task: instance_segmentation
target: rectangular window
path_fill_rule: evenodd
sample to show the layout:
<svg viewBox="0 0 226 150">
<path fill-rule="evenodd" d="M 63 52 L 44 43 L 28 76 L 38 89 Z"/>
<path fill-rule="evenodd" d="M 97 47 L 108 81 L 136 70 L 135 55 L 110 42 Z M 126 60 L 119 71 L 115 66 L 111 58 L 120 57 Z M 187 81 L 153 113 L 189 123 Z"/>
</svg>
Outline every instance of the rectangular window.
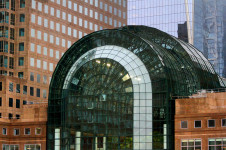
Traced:
<svg viewBox="0 0 226 150">
<path fill-rule="evenodd" d="M 0 91 L 2 91 L 2 82 L 0 82 Z"/>
<path fill-rule="evenodd" d="M 16 99 L 16 108 L 20 108 L 20 100 L 18 99 Z"/>
<path fill-rule="evenodd" d="M 37 45 L 37 53 L 40 54 L 41 54 L 41 46 L 39 45 Z"/>
<path fill-rule="evenodd" d="M 47 98 L 47 94 L 46 90 L 43 90 L 43 98 Z"/>
<path fill-rule="evenodd" d="M 18 64 L 20 66 L 24 66 L 24 57 L 19 57 Z"/>
<path fill-rule="evenodd" d="M 36 128 L 35 130 L 35 134 L 38 135 L 42 134 L 41 133 L 41 128 Z"/>
<path fill-rule="evenodd" d="M 13 92 L 13 83 L 11 81 L 9 84 L 9 91 L 12 92 Z"/>
<path fill-rule="evenodd" d="M 27 86 L 24 85 L 23 88 L 23 94 L 27 95 Z"/>
<path fill-rule="evenodd" d="M 14 58 L 10 57 L 9 58 L 9 68 L 12 69 L 14 68 Z"/>
<path fill-rule="evenodd" d="M 226 127 L 226 119 L 222 119 L 222 123 L 221 121 L 222 124 L 222 127 Z M 226 143 L 225 142 L 225 144 L 226 144 Z"/>
<path fill-rule="evenodd" d="M 35 144 L 31 144 L 33 145 L 25 145 L 24 149 L 29 150 L 41 150 L 41 145 Z"/>
<path fill-rule="evenodd" d="M 16 87 L 16 93 L 20 93 L 20 84 L 17 84 Z"/>
<path fill-rule="evenodd" d="M 26 105 L 27 103 L 27 101 L 25 100 L 23 100 L 23 105 Z"/>
<path fill-rule="evenodd" d="M 18 72 L 18 77 L 22 79 L 23 79 L 23 74 L 24 76 L 23 72 Z"/>
<path fill-rule="evenodd" d="M 38 25 L 42 25 L 42 17 L 38 16 Z"/>
<path fill-rule="evenodd" d="M 15 29 L 14 28 L 10 28 L 10 39 L 14 40 L 15 36 Z"/>
<path fill-rule="evenodd" d="M 19 31 L 19 36 L 24 36 L 25 32 L 24 34 L 25 31 L 24 28 L 20 28 Z"/>
<path fill-rule="evenodd" d="M 34 81 L 34 73 L 32 72 L 30 72 L 30 81 Z"/>
<path fill-rule="evenodd" d="M 37 82 L 40 83 L 40 78 L 41 78 L 39 73 L 38 75 L 37 73 Z"/>
<path fill-rule="evenodd" d="M 2 97 L 0 97 L 0 106 L 2 106 Z"/>
<path fill-rule="evenodd" d="M 187 121 L 181 121 L 181 128 L 186 129 L 187 127 Z"/>
<path fill-rule="evenodd" d="M 2 130 L 2 134 L 5 135 L 7 135 L 7 128 L 3 128 Z"/>
<path fill-rule="evenodd" d="M 44 74 L 43 79 L 43 83 L 46 84 L 47 84 L 47 78 Z"/>
<path fill-rule="evenodd" d="M 30 96 L 34 96 L 34 87 L 30 87 Z"/>
<path fill-rule="evenodd" d="M 25 8 L 25 0 L 20 0 L 20 8 Z"/>
<path fill-rule="evenodd" d="M 20 43 L 19 44 L 19 51 L 24 51 L 24 42 Z"/>
<path fill-rule="evenodd" d="M 14 43 L 10 43 L 10 54 L 14 54 Z"/>
<path fill-rule="evenodd" d="M 201 150 L 201 139 L 183 139 L 181 142 L 181 150 Z"/>
<path fill-rule="evenodd" d="M 38 87 L 36 90 L 36 96 L 39 97 L 40 97 L 40 89 Z"/>
<path fill-rule="evenodd" d="M 24 131 L 25 136 L 26 135 L 30 135 L 30 128 L 25 128 Z"/>
<path fill-rule="evenodd" d="M 15 11 L 15 0 L 11 0 L 11 10 Z"/>
<path fill-rule="evenodd" d="M 20 22 L 25 22 L 25 14 L 20 14 Z"/>
<path fill-rule="evenodd" d="M 201 128 L 201 120 L 197 120 L 193 123 L 195 123 L 195 128 Z"/>
<path fill-rule="evenodd" d="M 9 98 L 9 107 L 13 107 L 13 98 Z"/>
<path fill-rule="evenodd" d="M 20 115 L 16 114 L 16 119 L 20 119 Z"/>
<path fill-rule="evenodd" d="M 4 52 L 8 53 L 8 42 L 6 41 L 0 41 L 0 52 Z"/>
<path fill-rule="evenodd" d="M 208 127 L 215 127 L 215 120 L 214 120 L 210 119 L 212 120 L 208 120 Z"/>
<path fill-rule="evenodd" d="M 4 26 L 0 26 L 0 37 L 4 37 L 8 38 L 8 27 Z"/>
<path fill-rule="evenodd" d="M 19 129 L 14 129 L 14 136 L 19 135 Z M 13 148 L 13 150 L 14 150 L 14 149 Z"/>
<path fill-rule="evenodd" d="M 208 139 L 208 147 L 209 149 L 207 150 L 224 150 L 226 145 L 226 138 L 212 138 Z"/>
</svg>

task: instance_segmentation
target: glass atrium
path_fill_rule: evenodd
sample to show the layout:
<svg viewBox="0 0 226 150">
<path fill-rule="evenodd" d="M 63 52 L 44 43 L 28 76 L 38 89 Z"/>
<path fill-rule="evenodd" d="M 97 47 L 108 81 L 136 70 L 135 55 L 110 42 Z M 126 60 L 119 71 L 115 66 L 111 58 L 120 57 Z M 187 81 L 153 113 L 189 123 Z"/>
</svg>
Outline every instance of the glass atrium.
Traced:
<svg viewBox="0 0 226 150">
<path fill-rule="evenodd" d="M 94 32 L 84 37 L 72 45 L 63 56 L 59 62 L 52 77 L 50 86 L 48 114 L 47 146 L 47 150 L 114 150 L 125 149 L 129 150 L 133 149 L 146 150 L 174 149 L 174 101 L 177 96 L 189 96 L 201 89 L 215 89 L 224 86 L 223 83 L 203 54 L 196 49 L 191 45 L 175 38 L 159 30 L 153 28 L 142 26 L 128 26 L 122 28 L 105 30 Z"/>
</svg>

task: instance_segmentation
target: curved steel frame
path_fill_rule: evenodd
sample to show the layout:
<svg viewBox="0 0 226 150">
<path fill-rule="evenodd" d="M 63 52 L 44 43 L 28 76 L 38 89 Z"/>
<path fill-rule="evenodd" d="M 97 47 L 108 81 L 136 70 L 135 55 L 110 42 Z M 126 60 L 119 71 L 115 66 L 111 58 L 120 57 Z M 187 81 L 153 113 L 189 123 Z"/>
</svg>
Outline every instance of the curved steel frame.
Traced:
<svg viewBox="0 0 226 150">
<path fill-rule="evenodd" d="M 140 60 L 147 72 L 151 81 L 152 92 L 152 126 L 152 134 L 151 141 L 153 149 L 174 149 L 174 96 L 188 96 L 200 89 L 212 89 L 219 88 L 223 86 L 217 75 L 210 64 L 203 55 L 203 54 L 192 46 L 165 33 L 153 28 L 142 26 L 128 26 L 122 28 L 95 32 L 86 36 L 75 43 L 69 49 L 64 55 L 58 64 L 54 72 L 50 86 L 49 95 L 48 124 L 48 139 L 47 145 L 48 149 L 53 149 L 54 143 L 54 129 L 63 127 L 64 114 L 66 112 L 64 104 L 67 97 L 64 89 L 67 89 L 66 83 L 68 74 L 73 73 L 73 66 L 77 60 L 81 59 L 81 57 L 95 49 L 102 48 L 108 49 L 109 45 L 117 47 L 124 51 L 128 51 L 137 58 L 134 63 Z M 61 138 L 63 138 L 65 133 L 61 133 Z M 140 102 L 134 100 L 135 104 Z"/>
</svg>

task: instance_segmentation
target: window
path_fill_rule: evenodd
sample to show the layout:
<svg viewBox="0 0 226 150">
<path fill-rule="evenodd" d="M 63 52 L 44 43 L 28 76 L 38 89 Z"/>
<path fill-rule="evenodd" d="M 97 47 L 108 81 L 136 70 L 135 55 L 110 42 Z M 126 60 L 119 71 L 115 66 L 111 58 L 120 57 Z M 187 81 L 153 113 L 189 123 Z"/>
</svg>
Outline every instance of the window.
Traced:
<svg viewBox="0 0 226 150">
<path fill-rule="evenodd" d="M 13 114 L 11 113 L 8 114 L 8 119 L 13 119 Z"/>
<path fill-rule="evenodd" d="M 77 5 L 78 4 L 74 3 L 74 11 L 77 11 Z"/>
<path fill-rule="evenodd" d="M 8 27 L 4 26 L 0 26 L 0 37 L 4 37 L 8 38 Z"/>
<path fill-rule="evenodd" d="M 19 44 L 19 51 L 24 51 L 24 42 L 20 43 Z"/>
<path fill-rule="evenodd" d="M 185 139 L 187 140 L 182 140 L 181 143 L 181 149 L 184 150 L 201 150 L 201 139 Z"/>
<path fill-rule="evenodd" d="M 59 51 L 56 51 L 56 59 L 59 59 Z"/>
<path fill-rule="evenodd" d="M 15 29 L 14 28 L 10 28 L 10 39 L 14 40 L 15 34 Z"/>
<path fill-rule="evenodd" d="M 18 72 L 18 78 L 24 79 L 23 78 L 23 72 Z"/>
<path fill-rule="evenodd" d="M 70 14 L 68 14 L 68 22 L 72 22 L 72 15 Z"/>
<path fill-rule="evenodd" d="M 14 136 L 19 135 L 19 129 L 14 129 Z"/>
<path fill-rule="evenodd" d="M 26 96 L 27 92 L 27 86 L 24 85 L 23 88 L 23 94 L 25 94 Z"/>
<path fill-rule="evenodd" d="M 201 120 L 196 120 L 195 123 L 195 128 L 201 128 Z"/>
<path fill-rule="evenodd" d="M 20 66 L 24 66 L 24 57 L 19 57 L 18 64 Z"/>
<path fill-rule="evenodd" d="M 56 15 L 59 19 L 60 17 L 60 10 L 57 9 L 56 11 Z"/>
<path fill-rule="evenodd" d="M 20 28 L 19 31 L 19 36 L 24 36 L 24 31 L 25 33 L 24 28 Z"/>
<path fill-rule="evenodd" d="M 53 71 L 53 63 L 49 63 L 49 70 L 52 71 Z"/>
<path fill-rule="evenodd" d="M 14 68 L 14 58 L 10 57 L 9 58 L 9 68 L 12 69 Z"/>
<path fill-rule="evenodd" d="M 36 128 L 35 130 L 35 134 L 38 135 L 42 134 L 41 133 L 41 128 Z"/>
<path fill-rule="evenodd" d="M 62 12 L 62 19 L 65 20 L 66 20 L 66 13 L 64 12 Z"/>
<path fill-rule="evenodd" d="M 72 17 L 75 18 L 73 20 L 74 22 L 72 23 L 77 24 L 77 17 L 76 16 Z"/>
<path fill-rule="evenodd" d="M 215 120 L 208 120 L 208 127 L 215 127 Z"/>
<path fill-rule="evenodd" d="M 9 84 L 9 91 L 12 92 L 13 92 L 13 83 L 11 81 Z"/>
<path fill-rule="evenodd" d="M 80 4 L 79 7 L 79 13 L 83 13 L 83 8 Z"/>
<path fill-rule="evenodd" d="M 37 82 L 40 83 L 40 74 L 37 74 Z"/>
<path fill-rule="evenodd" d="M 46 27 L 47 29 L 48 25 L 48 19 L 44 19 L 44 27 Z"/>
<path fill-rule="evenodd" d="M 37 68 L 41 68 L 41 60 L 37 59 Z"/>
<path fill-rule="evenodd" d="M 42 25 L 42 17 L 38 16 L 38 25 Z"/>
<path fill-rule="evenodd" d="M 62 27 L 62 33 L 66 34 L 64 33 L 66 33 L 66 28 L 63 24 Z"/>
<path fill-rule="evenodd" d="M 30 58 L 30 66 L 33 66 L 34 68 L 34 58 Z"/>
<path fill-rule="evenodd" d="M 20 0 L 20 8 L 25 8 L 25 0 Z"/>
<path fill-rule="evenodd" d="M 11 0 L 11 10 L 15 11 L 15 0 Z"/>
<path fill-rule="evenodd" d="M 50 13 L 53 17 L 54 15 L 54 8 L 52 6 L 50 9 Z"/>
<path fill-rule="evenodd" d="M 23 105 L 26 105 L 27 103 L 27 101 L 25 100 L 23 100 Z"/>
<path fill-rule="evenodd" d="M 2 91 L 2 82 L 0 82 L 0 91 Z"/>
<path fill-rule="evenodd" d="M 9 98 L 9 107 L 13 107 L 13 98 Z"/>
<path fill-rule="evenodd" d="M 31 29 L 31 37 L 35 37 L 35 29 Z"/>
<path fill-rule="evenodd" d="M 0 52 L 4 52 L 8 53 L 8 42 L 6 41 L 0 41 Z"/>
<path fill-rule="evenodd" d="M 29 150 L 41 150 L 41 145 L 37 144 L 33 144 L 31 145 L 25 145 L 24 149 Z"/>
<path fill-rule="evenodd" d="M 222 124 L 222 127 L 226 127 L 226 119 L 222 119 L 222 123 L 221 121 Z"/>
<path fill-rule="evenodd" d="M 37 38 L 41 40 L 41 35 L 42 37 L 41 32 L 41 31 L 37 31 Z"/>
<path fill-rule="evenodd" d="M 181 121 L 181 128 L 187 128 L 187 121 Z"/>
<path fill-rule="evenodd" d="M 20 115 L 16 114 L 16 119 L 20 119 Z"/>
<path fill-rule="evenodd" d="M 30 128 L 25 128 L 24 131 L 25 136 L 26 135 L 30 135 Z"/>
<path fill-rule="evenodd" d="M 45 90 L 43 90 L 43 98 L 47 98 L 47 91 Z"/>
<path fill-rule="evenodd" d="M 10 54 L 14 54 L 14 43 L 10 43 Z"/>
<path fill-rule="evenodd" d="M 47 48 L 45 46 L 43 49 L 43 53 L 46 57 L 47 55 Z"/>
<path fill-rule="evenodd" d="M 46 84 L 47 84 L 47 78 L 44 74 L 43 79 L 43 83 Z"/>
<path fill-rule="evenodd" d="M 48 5 L 44 5 L 44 13 L 48 14 Z"/>
<path fill-rule="evenodd" d="M 7 135 L 7 128 L 3 128 L 2 130 L 2 134 L 5 135 Z"/>
<path fill-rule="evenodd" d="M 77 30 L 75 29 L 73 29 L 73 37 L 77 37 Z"/>
<path fill-rule="evenodd" d="M 42 3 L 38 2 L 38 10 L 41 11 L 42 11 Z"/>
<path fill-rule="evenodd" d="M 30 96 L 34 96 L 34 87 L 30 87 Z"/>
<path fill-rule="evenodd" d="M 2 106 L 2 97 L 0 97 L 0 106 Z"/>
<path fill-rule="evenodd" d="M 20 22 L 25 22 L 25 14 L 20 14 Z"/>
<path fill-rule="evenodd" d="M 47 70 L 47 62 L 45 61 L 43 61 L 43 69 L 46 70 Z"/>
<path fill-rule="evenodd" d="M 36 90 L 36 96 L 39 97 L 40 97 L 40 89 L 38 87 Z"/>
<path fill-rule="evenodd" d="M 16 99 L 16 108 L 20 108 L 20 100 L 18 99 Z"/>
<path fill-rule="evenodd" d="M 41 54 L 41 46 L 39 45 L 37 45 L 37 53 L 40 54 Z"/>
<path fill-rule="evenodd" d="M 20 84 L 17 84 L 16 87 L 16 93 L 20 93 Z"/>
<path fill-rule="evenodd" d="M 209 150 L 222 150 L 220 149 L 224 150 L 226 145 L 226 138 L 211 138 L 209 139 L 208 140 L 208 146 Z"/>
</svg>

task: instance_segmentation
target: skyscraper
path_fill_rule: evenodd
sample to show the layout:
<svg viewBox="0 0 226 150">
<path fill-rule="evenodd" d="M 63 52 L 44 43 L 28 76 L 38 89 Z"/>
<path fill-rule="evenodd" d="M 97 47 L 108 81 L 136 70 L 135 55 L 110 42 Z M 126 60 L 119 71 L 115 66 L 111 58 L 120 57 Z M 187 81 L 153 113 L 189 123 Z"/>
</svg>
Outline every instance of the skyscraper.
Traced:
<svg viewBox="0 0 226 150">
<path fill-rule="evenodd" d="M 226 31 L 224 26 L 226 18 L 224 9 L 226 5 L 226 0 L 168 0 L 170 1 L 162 0 L 143 0 L 139 1 L 135 0 L 128 0 L 128 25 L 145 25 L 157 28 L 183 40 L 187 40 L 202 52 L 208 59 L 212 64 L 217 73 L 221 76 L 226 77 L 226 63 L 225 49 L 223 45 L 226 41 L 225 42 L 224 34 Z M 183 26 L 183 33 L 182 30 L 182 24 Z"/>
<path fill-rule="evenodd" d="M 59 60 L 66 50 L 77 40 L 89 33 L 107 28 L 112 28 L 122 26 L 126 24 L 127 16 L 127 5 L 125 0 L 57 0 L 0 0 L 0 73 L 0 115 L 3 122 L 9 122 L 23 117 L 23 104 L 42 103 L 46 103 L 47 101 L 49 84 L 50 83 L 52 74 Z M 7 142 L 5 144 L 7 147 Z"/>
</svg>

